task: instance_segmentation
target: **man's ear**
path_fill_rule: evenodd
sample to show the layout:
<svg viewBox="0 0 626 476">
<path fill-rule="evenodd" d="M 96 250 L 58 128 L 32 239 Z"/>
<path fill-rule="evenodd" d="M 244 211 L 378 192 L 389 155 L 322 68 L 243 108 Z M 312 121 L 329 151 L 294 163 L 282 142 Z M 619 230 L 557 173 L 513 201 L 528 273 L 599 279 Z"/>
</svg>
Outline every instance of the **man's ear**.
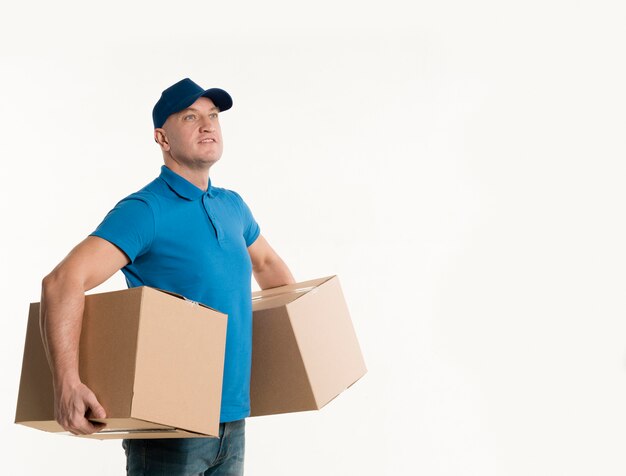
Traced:
<svg viewBox="0 0 626 476">
<path fill-rule="evenodd" d="M 164 151 L 169 151 L 169 143 L 164 129 L 160 128 L 156 128 L 154 131 L 154 138 L 155 142 L 157 142 Z"/>
</svg>

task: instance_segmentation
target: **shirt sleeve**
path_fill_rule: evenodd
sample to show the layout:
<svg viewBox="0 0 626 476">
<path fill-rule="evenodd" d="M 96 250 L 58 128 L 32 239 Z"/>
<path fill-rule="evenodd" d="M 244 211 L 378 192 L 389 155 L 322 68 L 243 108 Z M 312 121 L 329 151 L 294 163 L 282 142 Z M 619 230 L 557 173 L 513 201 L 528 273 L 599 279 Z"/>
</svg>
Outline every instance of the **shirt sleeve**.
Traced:
<svg viewBox="0 0 626 476">
<path fill-rule="evenodd" d="M 147 201 L 140 198 L 131 196 L 122 200 L 109 212 L 91 236 L 97 236 L 110 242 L 122 250 L 127 256 L 131 263 L 138 257 L 149 250 L 155 235 L 155 222 L 153 210 Z"/>
<path fill-rule="evenodd" d="M 243 223 L 243 233 L 247 248 L 254 243 L 260 234 L 260 228 L 248 206 L 238 193 L 233 191 L 233 193 L 236 197 L 241 212 Z"/>
</svg>

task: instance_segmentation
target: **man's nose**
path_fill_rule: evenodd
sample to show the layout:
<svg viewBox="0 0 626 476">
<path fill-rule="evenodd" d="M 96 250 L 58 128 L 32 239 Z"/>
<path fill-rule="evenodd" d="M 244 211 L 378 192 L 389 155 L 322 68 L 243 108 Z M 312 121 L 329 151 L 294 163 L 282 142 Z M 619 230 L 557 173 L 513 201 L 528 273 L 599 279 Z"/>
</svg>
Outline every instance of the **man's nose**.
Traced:
<svg viewBox="0 0 626 476">
<path fill-rule="evenodd" d="M 201 126 L 201 130 L 204 131 L 213 132 L 215 129 L 215 125 L 212 119 L 208 118 L 206 118 L 202 121 Z"/>
</svg>

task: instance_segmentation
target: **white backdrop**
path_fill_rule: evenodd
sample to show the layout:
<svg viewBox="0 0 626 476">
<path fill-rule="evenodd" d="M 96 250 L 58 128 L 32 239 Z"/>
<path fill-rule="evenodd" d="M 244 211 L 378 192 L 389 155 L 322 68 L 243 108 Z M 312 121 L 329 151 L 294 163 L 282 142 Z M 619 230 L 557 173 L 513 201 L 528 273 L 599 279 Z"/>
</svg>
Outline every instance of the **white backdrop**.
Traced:
<svg viewBox="0 0 626 476">
<path fill-rule="evenodd" d="M 40 280 L 78 242 L 94 229 L 113 204 L 157 176 L 162 157 L 152 138 L 151 108 L 164 88 L 187 75 L 205 87 L 224 87 L 234 98 L 234 108 L 221 116 L 226 152 L 211 172 L 213 184 L 238 190 L 251 207 L 265 235 L 300 280 L 339 274 L 370 373 L 321 411 L 248 420 L 246 475 L 625 475 L 626 369 L 624 174 L 626 112 L 625 13 L 620 1 L 409 1 L 225 2 L 154 2 L 28 2 L 3 8 L 0 17 L 0 130 L 2 134 L 2 300 L 0 429 L 3 439 L 3 474 L 116 475 L 125 472 L 120 441 L 98 442 L 45 434 L 13 424 L 28 304 L 39 299 Z M 94 291 L 125 288 L 121 273 Z"/>
</svg>

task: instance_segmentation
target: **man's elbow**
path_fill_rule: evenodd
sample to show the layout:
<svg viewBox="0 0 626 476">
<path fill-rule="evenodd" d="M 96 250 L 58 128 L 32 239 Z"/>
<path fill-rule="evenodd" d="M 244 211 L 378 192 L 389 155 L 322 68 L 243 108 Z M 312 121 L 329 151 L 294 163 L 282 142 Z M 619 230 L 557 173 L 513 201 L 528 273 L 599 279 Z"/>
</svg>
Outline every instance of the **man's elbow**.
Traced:
<svg viewBox="0 0 626 476">
<path fill-rule="evenodd" d="M 42 289 L 42 294 L 47 294 L 53 289 L 58 286 L 59 281 L 59 277 L 57 272 L 54 270 L 51 272 L 42 279 L 41 287 Z"/>
<path fill-rule="evenodd" d="M 48 296 L 56 294 L 68 289 L 69 288 L 79 288 L 84 291 L 84 279 L 75 272 L 73 272 L 65 267 L 62 263 L 54 269 L 42 279 L 42 296 Z"/>
<path fill-rule="evenodd" d="M 41 303 L 39 319 L 40 332 L 44 340 L 44 345 L 47 345 L 47 314 L 46 309 L 49 301 L 54 300 L 54 296 L 60 292 L 56 291 L 59 289 L 59 276 L 55 269 L 42 279 L 41 288 Z"/>
<path fill-rule="evenodd" d="M 254 274 L 261 274 L 270 267 L 270 260 L 261 260 L 254 263 L 253 264 L 252 269 Z"/>
<path fill-rule="evenodd" d="M 51 290 L 56 288 L 60 286 L 63 281 L 67 280 L 68 277 L 62 262 L 49 273 L 42 279 L 42 291 Z"/>
</svg>

